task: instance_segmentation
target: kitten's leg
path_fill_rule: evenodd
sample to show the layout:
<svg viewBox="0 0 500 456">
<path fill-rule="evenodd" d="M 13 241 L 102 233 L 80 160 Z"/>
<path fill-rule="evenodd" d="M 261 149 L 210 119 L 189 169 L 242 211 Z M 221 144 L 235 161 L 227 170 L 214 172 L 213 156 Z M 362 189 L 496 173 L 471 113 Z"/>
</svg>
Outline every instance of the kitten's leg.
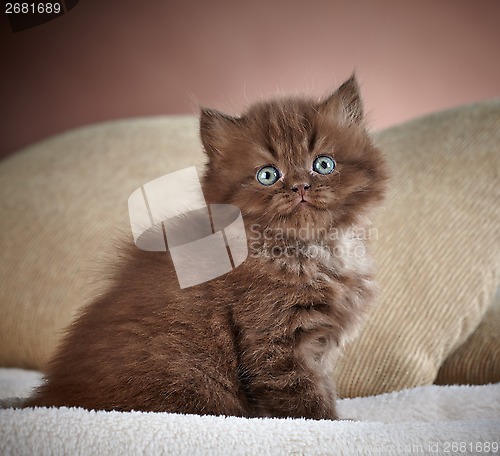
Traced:
<svg viewBox="0 0 500 456">
<path fill-rule="evenodd" d="M 323 375 L 295 357 L 294 353 L 284 355 L 283 350 L 269 350 L 265 357 L 266 361 L 256 370 L 248 369 L 251 374 L 247 389 L 247 394 L 257 416 L 288 417 L 319 419 L 329 419 L 334 420 L 338 418 L 335 405 L 335 394 L 333 381 L 327 375 Z"/>
<path fill-rule="evenodd" d="M 334 395 L 329 394 L 325 391 L 320 391 L 314 380 L 312 380 L 306 373 L 290 372 L 285 373 L 279 373 L 280 377 L 275 377 L 271 380 L 256 381 L 253 390 L 254 399 L 257 406 L 258 415 L 262 416 L 303 418 L 336 420 L 338 417 L 336 412 Z M 269 372 L 268 376 L 277 375 Z"/>
<path fill-rule="evenodd" d="M 193 378 L 181 385 L 179 389 L 175 387 L 171 388 L 165 399 L 160 411 L 165 411 L 179 413 L 209 415 L 220 415 L 245 417 L 249 415 L 247 408 L 236 392 L 219 382 L 205 376 L 201 376 L 197 379 Z"/>
</svg>

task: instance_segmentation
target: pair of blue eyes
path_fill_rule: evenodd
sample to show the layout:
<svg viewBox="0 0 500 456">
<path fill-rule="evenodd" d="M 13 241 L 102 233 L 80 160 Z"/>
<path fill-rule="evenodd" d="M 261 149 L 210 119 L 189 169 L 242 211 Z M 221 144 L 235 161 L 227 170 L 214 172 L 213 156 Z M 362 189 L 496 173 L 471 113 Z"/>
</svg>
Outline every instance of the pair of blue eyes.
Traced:
<svg viewBox="0 0 500 456">
<path fill-rule="evenodd" d="M 256 176 L 257 181 L 263 185 L 268 186 L 273 184 L 279 179 L 281 175 L 279 171 L 276 167 L 271 165 L 267 165 L 259 169 Z M 326 155 L 321 155 L 314 160 L 312 168 L 316 172 L 323 175 L 327 175 L 332 173 L 335 170 L 336 164 L 335 160 L 331 157 Z"/>
</svg>

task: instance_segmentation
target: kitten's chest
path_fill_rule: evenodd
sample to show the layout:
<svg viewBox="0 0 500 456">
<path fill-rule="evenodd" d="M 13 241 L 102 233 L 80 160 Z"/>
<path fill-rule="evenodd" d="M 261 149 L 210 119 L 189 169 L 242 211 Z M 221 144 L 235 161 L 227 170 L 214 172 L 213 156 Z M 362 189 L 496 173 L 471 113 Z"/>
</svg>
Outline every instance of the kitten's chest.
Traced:
<svg viewBox="0 0 500 456">
<path fill-rule="evenodd" d="M 256 260 L 251 268 L 264 271 L 267 277 L 276 282 L 282 282 L 287 284 L 292 288 L 296 285 L 303 287 L 309 286 L 328 289 L 328 284 L 334 283 L 336 279 L 355 275 L 360 276 L 373 276 L 374 268 L 373 263 L 367 251 L 364 239 L 355 235 L 351 230 L 337 235 L 336 239 L 329 241 L 305 242 L 295 241 L 270 245 L 264 245 L 254 253 L 254 260 Z"/>
<path fill-rule="evenodd" d="M 365 309 L 372 299 L 375 287 L 373 280 L 373 265 L 367 254 L 363 239 L 345 236 L 333 244 L 315 243 L 287 245 L 288 251 L 274 249 L 274 257 L 266 251 L 248 261 L 242 270 L 245 286 L 241 288 L 240 298 L 243 322 L 243 326 L 258 336 L 277 340 L 281 339 L 310 348 L 315 353 L 326 351 L 332 344 L 336 346 L 340 345 L 354 334 L 356 325 L 362 318 Z"/>
</svg>

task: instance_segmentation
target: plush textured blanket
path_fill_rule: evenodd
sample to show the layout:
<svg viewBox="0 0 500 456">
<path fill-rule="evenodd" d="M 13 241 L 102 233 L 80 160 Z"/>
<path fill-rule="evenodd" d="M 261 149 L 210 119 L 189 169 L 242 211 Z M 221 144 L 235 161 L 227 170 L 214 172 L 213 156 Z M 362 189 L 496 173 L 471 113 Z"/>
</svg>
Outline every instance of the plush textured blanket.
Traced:
<svg viewBox="0 0 500 456">
<path fill-rule="evenodd" d="M 123 454 L 228 455 L 304 454 L 308 455 L 421 454 L 495 454 L 500 452 L 500 383 L 481 386 L 427 386 L 384 395 L 340 400 L 338 406 L 343 421 L 317 421 L 298 419 L 247 419 L 231 417 L 214 417 L 160 413 L 86 411 L 74 408 L 5 409 L 0 411 L 0 454 L 32 455 L 59 454 L 119 455 Z M 25 396 L 40 380 L 40 373 L 14 369 L 0 369 L 0 397 Z"/>
</svg>

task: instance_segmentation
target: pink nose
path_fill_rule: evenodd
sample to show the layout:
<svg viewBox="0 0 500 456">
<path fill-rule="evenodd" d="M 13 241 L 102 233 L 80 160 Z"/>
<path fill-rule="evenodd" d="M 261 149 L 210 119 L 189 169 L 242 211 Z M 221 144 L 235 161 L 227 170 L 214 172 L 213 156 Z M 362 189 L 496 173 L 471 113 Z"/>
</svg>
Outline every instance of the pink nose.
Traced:
<svg viewBox="0 0 500 456">
<path fill-rule="evenodd" d="M 296 193 L 298 192 L 301 197 L 305 197 L 304 196 L 307 190 L 311 187 L 309 184 L 305 183 L 301 184 L 295 184 L 291 189 L 292 191 Z"/>
</svg>

